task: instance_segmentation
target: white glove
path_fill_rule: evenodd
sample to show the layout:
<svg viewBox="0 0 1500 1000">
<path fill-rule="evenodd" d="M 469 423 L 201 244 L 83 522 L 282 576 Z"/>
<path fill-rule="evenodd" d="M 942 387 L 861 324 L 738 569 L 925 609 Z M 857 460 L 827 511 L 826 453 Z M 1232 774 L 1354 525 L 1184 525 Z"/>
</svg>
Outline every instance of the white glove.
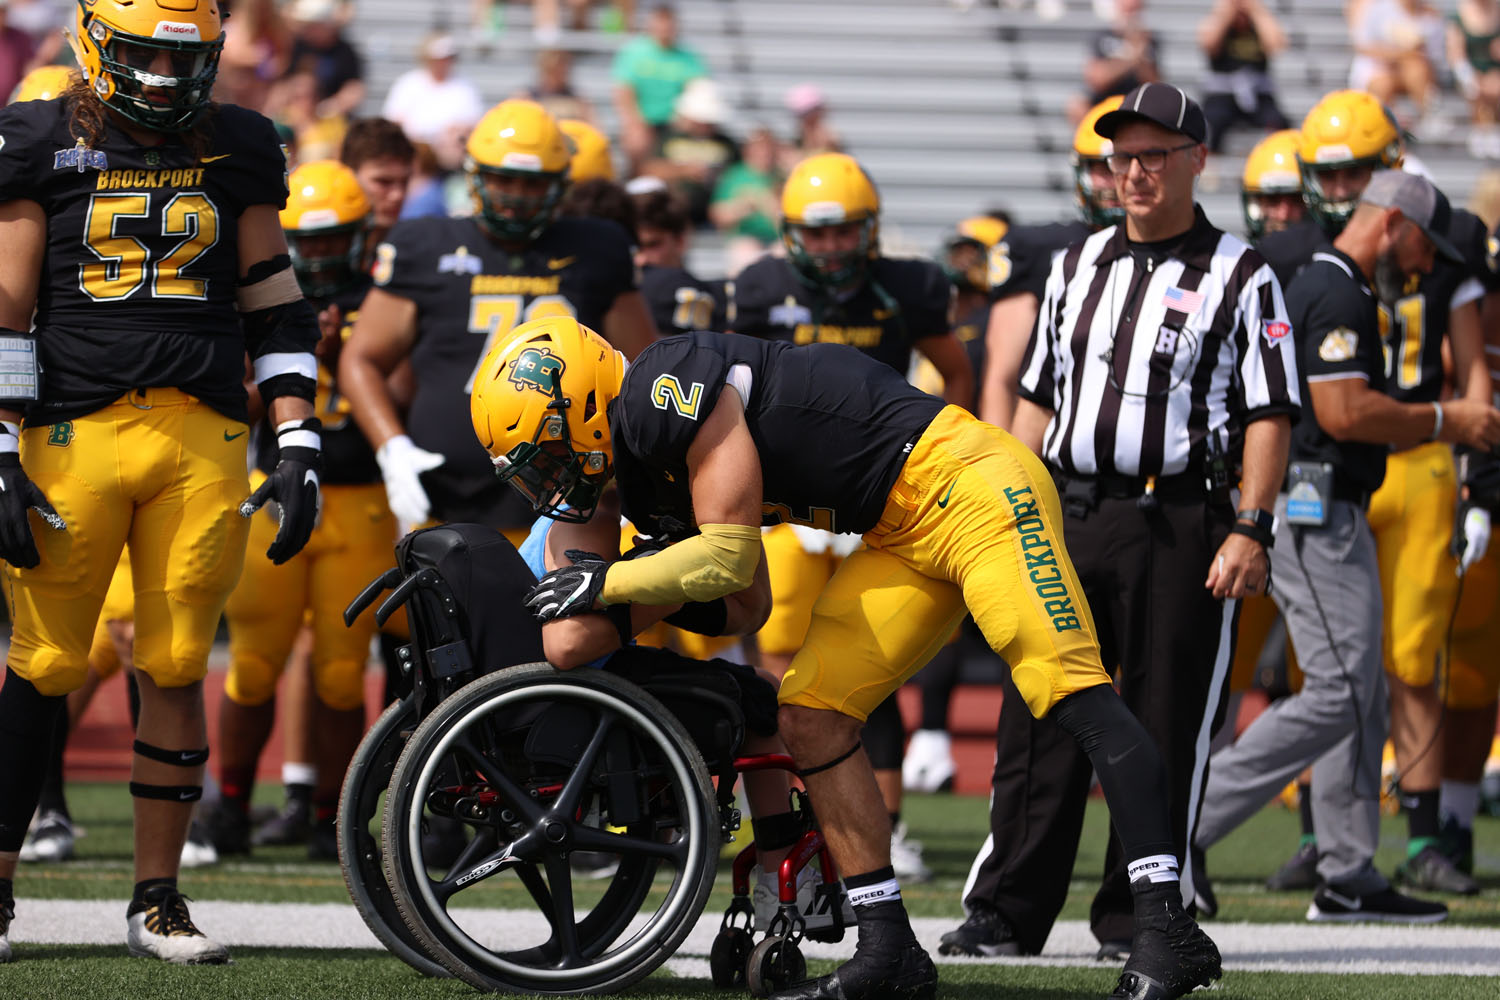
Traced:
<svg viewBox="0 0 1500 1000">
<path fill-rule="evenodd" d="M 1491 531 L 1491 516 L 1488 511 L 1478 507 L 1471 507 L 1465 514 L 1462 524 L 1463 548 L 1459 555 L 1458 574 L 1462 575 L 1485 555 L 1490 541 Z"/>
<path fill-rule="evenodd" d="M 420 480 L 421 473 L 441 466 L 446 461 L 443 455 L 426 451 L 416 446 L 406 434 L 393 436 L 380 446 L 376 453 L 386 490 L 390 509 L 405 530 L 426 523 L 431 507 L 430 501 Z"/>
</svg>

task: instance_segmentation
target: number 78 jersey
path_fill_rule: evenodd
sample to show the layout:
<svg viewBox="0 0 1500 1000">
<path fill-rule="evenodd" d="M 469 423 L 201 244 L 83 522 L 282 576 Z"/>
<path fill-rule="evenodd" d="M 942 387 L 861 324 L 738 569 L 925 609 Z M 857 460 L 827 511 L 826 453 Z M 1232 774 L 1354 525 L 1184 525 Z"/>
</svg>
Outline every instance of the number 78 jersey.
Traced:
<svg viewBox="0 0 1500 1000">
<path fill-rule="evenodd" d="M 244 420 L 243 359 L 245 348 L 236 307 L 239 216 L 252 205 L 283 206 L 286 195 L 286 164 L 279 139 L 266 117 L 232 105 L 220 105 L 200 126 L 201 144 L 170 135 L 160 146 L 142 146 L 111 124 L 92 145 L 80 137 L 64 99 L 18 103 L 0 110 L 0 201 L 27 200 L 39 203 L 46 217 L 46 254 L 38 292 L 36 323 L 45 373 L 45 402 L 27 418 L 54 423 L 91 412 L 137 386 L 177 386 L 230 416 Z"/>
</svg>

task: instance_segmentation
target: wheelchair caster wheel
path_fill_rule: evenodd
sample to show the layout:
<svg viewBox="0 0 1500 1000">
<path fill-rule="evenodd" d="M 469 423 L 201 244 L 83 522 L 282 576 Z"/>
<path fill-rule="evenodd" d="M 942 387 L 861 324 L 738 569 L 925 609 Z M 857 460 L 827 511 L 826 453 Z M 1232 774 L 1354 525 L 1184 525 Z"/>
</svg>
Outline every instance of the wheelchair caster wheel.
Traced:
<svg viewBox="0 0 1500 1000">
<path fill-rule="evenodd" d="M 746 964 L 747 983 L 752 996 L 767 997 L 773 992 L 804 981 L 807 977 L 805 960 L 798 947 L 778 936 L 768 936 L 759 943 L 750 954 Z"/>
<path fill-rule="evenodd" d="M 718 933 L 713 942 L 709 959 L 712 981 L 715 986 L 721 988 L 744 988 L 746 984 L 746 962 L 753 948 L 752 936 L 744 928 L 725 928 Z"/>
</svg>

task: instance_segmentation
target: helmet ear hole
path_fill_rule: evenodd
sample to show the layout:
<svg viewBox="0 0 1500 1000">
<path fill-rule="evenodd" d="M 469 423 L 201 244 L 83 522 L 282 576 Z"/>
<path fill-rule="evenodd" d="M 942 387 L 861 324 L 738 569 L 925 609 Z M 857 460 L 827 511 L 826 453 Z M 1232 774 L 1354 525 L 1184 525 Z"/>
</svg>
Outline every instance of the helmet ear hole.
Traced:
<svg viewBox="0 0 1500 1000">
<path fill-rule="evenodd" d="M 594 390 L 590 390 L 587 395 L 584 408 L 584 421 L 590 420 L 598 412 L 596 392 Z"/>
</svg>

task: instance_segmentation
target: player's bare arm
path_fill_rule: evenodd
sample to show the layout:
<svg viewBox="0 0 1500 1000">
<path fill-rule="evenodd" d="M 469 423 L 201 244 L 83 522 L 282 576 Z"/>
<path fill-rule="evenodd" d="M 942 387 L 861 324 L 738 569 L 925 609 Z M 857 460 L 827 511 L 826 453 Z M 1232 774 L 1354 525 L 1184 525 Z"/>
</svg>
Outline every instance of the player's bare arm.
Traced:
<svg viewBox="0 0 1500 1000">
<path fill-rule="evenodd" d="M 1454 382 L 1459 394 L 1466 399 L 1486 403 L 1491 401 L 1492 383 L 1484 351 L 1484 333 L 1481 321 L 1480 302 L 1476 300 L 1452 310 L 1449 317 L 1448 346 L 1451 350 Z"/>
<path fill-rule="evenodd" d="M 376 287 L 369 291 L 341 353 L 338 370 L 339 385 L 350 403 L 356 421 L 369 441 L 377 448 L 386 441 L 406 431 L 386 380 L 409 355 L 415 341 L 417 326 L 417 310 L 414 302 Z"/>
<path fill-rule="evenodd" d="M 647 346 L 657 338 L 657 332 L 647 304 L 639 291 L 629 291 L 618 296 L 605 316 L 602 332 L 607 340 L 629 360 L 633 360 Z"/>
<path fill-rule="evenodd" d="M 943 379 L 943 397 L 946 402 L 968 409 L 974 394 L 974 375 L 966 350 L 954 334 L 947 334 L 921 338 L 914 343 L 917 350 L 932 363 Z"/>
<path fill-rule="evenodd" d="M 980 418 L 1009 431 L 1016 417 L 1018 397 L 1017 388 L 1030 330 L 1034 327 L 1039 305 L 1036 296 L 1030 293 L 1020 293 L 1000 300 L 992 306 L 986 334 L 986 361 L 980 398 Z"/>
</svg>

